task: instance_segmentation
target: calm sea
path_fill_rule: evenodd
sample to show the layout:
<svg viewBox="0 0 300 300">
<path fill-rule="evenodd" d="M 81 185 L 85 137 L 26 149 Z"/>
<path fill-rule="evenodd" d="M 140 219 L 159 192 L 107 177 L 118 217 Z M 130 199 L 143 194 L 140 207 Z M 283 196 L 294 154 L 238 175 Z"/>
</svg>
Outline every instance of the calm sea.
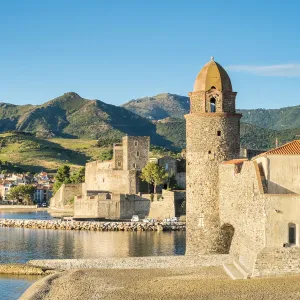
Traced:
<svg viewBox="0 0 300 300">
<path fill-rule="evenodd" d="M 185 252 L 185 232 L 105 232 L 83 231 L 48 230 L 36 229 L 12 228 L 0 228 L 0 263 L 25 263 L 30 260 L 35 259 L 91 258 L 108 257 L 160 256 L 165 255 L 183 255 Z M 6 300 L 7 299 L 13 300 L 18 298 L 37 277 L 1 277 L 0 279 L 0 299 Z M 50 219 L 51 217 L 47 212 L 25 213 L 0 213 L 0 218 L 37 219 Z"/>
</svg>

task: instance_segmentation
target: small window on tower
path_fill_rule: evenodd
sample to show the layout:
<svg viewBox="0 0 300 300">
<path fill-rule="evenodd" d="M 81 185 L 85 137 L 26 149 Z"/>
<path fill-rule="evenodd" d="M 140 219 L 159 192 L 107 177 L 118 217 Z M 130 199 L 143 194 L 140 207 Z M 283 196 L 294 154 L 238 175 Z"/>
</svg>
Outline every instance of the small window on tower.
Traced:
<svg viewBox="0 0 300 300">
<path fill-rule="evenodd" d="M 134 146 L 137 147 L 138 145 L 138 141 L 134 141 Z"/>
<path fill-rule="evenodd" d="M 208 154 L 211 154 L 211 151 L 209 149 Z"/>
<path fill-rule="evenodd" d="M 221 131 L 217 131 L 217 136 L 221 136 Z"/>
<path fill-rule="evenodd" d="M 134 163 L 133 166 L 134 169 L 138 168 L 137 167 L 136 163 Z"/>
<path fill-rule="evenodd" d="M 119 160 L 117 163 L 118 168 L 119 167 L 121 167 L 121 162 Z"/>
<path fill-rule="evenodd" d="M 140 156 L 140 152 L 137 151 L 136 154 L 137 158 L 138 157 Z"/>
<path fill-rule="evenodd" d="M 210 101 L 210 112 L 215 113 L 216 111 L 216 101 L 213 97 Z"/>
</svg>

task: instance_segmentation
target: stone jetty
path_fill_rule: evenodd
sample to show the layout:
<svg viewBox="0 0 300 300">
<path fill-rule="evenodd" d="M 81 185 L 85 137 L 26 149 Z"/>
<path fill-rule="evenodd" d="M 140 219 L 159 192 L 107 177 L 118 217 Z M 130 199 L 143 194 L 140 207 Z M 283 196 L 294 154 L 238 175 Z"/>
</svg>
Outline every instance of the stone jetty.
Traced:
<svg viewBox="0 0 300 300">
<path fill-rule="evenodd" d="M 77 230 L 100 231 L 185 231 L 186 227 L 184 222 L 176 222 L 172 223 L 160 222 L 151 223 L 135 222 L 108 222 L 86 221 L 73 221 L 51 220 L 35 220 L 13 219 L 0 219 L 0 227 L 10 227 L 23 228 L 42 229 L 65 230 Z"/>
</svg>

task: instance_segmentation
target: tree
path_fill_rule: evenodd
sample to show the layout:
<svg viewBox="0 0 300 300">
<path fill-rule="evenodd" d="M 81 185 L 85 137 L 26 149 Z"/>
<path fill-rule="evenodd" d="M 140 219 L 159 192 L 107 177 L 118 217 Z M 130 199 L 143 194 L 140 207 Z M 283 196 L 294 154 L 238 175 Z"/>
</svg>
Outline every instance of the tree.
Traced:
<svg viewBox="0 0 300 300">
<path fill-rule="evenodd" d="M 63 183 L 64 184 L 71 183 L 70 176 L 70 167 L 67 165 L 63 165 L 59 167 L 57 173 L 55 177 L 55 183 L 53 187 L 54 193 L 56 193 Z"/>
<path fill-rule="evenodd" d="M 8 198 L 11 200 L 17 200 L 22 202 L 22 204 L 32 204 L 33 202 L 33 196 L 36 189 L 37 188 L 32 185 L 17 185 L 19 186 L 12 187 L 9 191 Z"/>
<path fill-rule="evenodd" d="M 142 169 L 142 173 L 140 177 L 143 180 L 149 183 L 154 185 L 154 192 L 155 194 L 156 190 L 157 185 L 163 184 L 167 179 L 168 178 L 168 174 L 163 167 L 161 167 L 157 164 L 153 162 L 148 162 L 146 166 Z"/>
<path fill-rule="evenodd" d="M 81 167 L 78 171 L 76 171 L 71 175 L 70 179 L 71 183 L 77 184 L 78 183 L 83 183 L 85 180 L 85 167 Z"/>
</svg>

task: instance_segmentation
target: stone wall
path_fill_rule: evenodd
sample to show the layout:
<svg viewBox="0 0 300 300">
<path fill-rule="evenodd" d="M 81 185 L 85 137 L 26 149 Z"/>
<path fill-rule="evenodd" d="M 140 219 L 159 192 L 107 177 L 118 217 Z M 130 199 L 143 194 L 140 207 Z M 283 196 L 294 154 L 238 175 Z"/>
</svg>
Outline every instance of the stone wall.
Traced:
<svg viewBox="0 0 300 300">
<path fill-rule="evenodd" d="M 257 254 L 265 245 L 265 222 L 266 218 L 265 201 L 261 185 L 258 179 L 258 170 L 255 162 L 249 161 L 245 161 L 239 169 L 236 164 L 221 164 L 219 168 L 219 180 L 220 186 L 219 190 L 220 212 L 220 226 L 229 225 L 233 227 L 234 233 L 231 245 L 230 252 L 244 265 L 250 270 L 252 270 Z"/>
<path fill-rule="evenodd" d="M 266 248 L 262 250 L 258 253 L 256 262 L 254 267 L 252 277 L 275 276 L 280 276 L 285 275 L 300 274 L 300 247 L 280 248 L 277 247 L 275 248 L 270 247 L 271 248 Z"/>
<path fill-rule="evenodd" d="M 120 219 L 120 194 L 100 193 L 94 196 L 81 196 L 75 197 L 74 206 L 74 218 L 99 218 L 117 220 L 115 219 Z"/>
<path fill-rule="evenodd" d="M 60 188 L 50 200 L 50 208 L 68 208 L 73 207 L 73 205 L 72 201 L 74 197 L 81 194 L 82 192 L 82 184 L 63 184 Z"/>
<path fill-rule="evenodd" d="M 175 216 L 175 193 L 171 191 L 162 190 L 162 198 L 158 200 L 151 202 L 151 204 L 149 213 L 149 217 L 154 218 L 161 219 L 173 217 Z"/>
<path fill-rule="evenodd" d="M 176 216 L 176 203 L 180 204 L 186 193 L 181 191 L 177 192 L 163 190 L 163 194 L 157 194 L 153 195 L 149 194 L 131 194 L 131 195 L 111 193 L 106 193 L 100 192 L 94 195 L 84 195 L 75 197 L 75 203 L 74 216 L 80 218 L 94 218 L 117 219 L 130 219 L 133 215 L 137 215 L 141 218 L 149 217 L 157 219 L 162 219 Z"/>
<path fill-rule="evenodd" d="M 128 171 L 109 169 L 103 169 L 103 163 L 97 161 L 86 164 L 85 181 L 85 189 L 88 191 L 96 190 L 94 191 L 108 191 L 114 193 L 120 193 L 129 194 L 138 192 L 139 180 L 139 176 L 138 172 L 134 170 Z"/>
</svg>

